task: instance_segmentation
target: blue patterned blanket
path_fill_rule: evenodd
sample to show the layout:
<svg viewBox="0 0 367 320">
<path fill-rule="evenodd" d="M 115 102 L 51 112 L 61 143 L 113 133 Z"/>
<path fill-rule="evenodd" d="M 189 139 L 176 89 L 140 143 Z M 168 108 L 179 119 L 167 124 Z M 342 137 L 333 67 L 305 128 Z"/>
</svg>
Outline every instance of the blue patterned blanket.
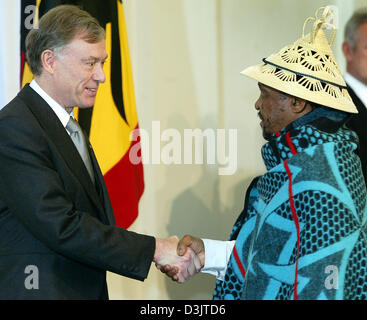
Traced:
<svg viewBox="0 0 367 320">
<path fill-rule="evenodd" d="M 217 281 L 213 299 L 367 299 L 367 208 L 366 203 L 367 195 L 359 158 L 355 153 L 358 143 L 358 139 L 355 133 L 345 128 L 344 124 L 347 118 L 345 113 L 321 107 L 294 122 L 275 135 L 262 149 L 262 155 L 267 169 L 266 173 L 253 181 L 247 191 L 244 209 L 234 226 L 230 239 L 237 241 L 226 270 L 225 281 Z"/>
</svg>

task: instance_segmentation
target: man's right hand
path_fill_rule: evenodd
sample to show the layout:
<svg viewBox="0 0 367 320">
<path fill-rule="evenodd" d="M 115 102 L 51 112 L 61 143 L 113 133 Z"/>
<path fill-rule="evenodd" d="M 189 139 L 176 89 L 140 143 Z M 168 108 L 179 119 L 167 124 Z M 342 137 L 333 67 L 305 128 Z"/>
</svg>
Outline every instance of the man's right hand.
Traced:
<svg viewBox="0 0 367 320">
<path fill-rule="evenodd" d="M 153 261 L 154 261 L 157 268 L 163 273 L 164 273 L 175 281 L 182 283 L 189 279 L 193 275 L 199 272 L 202 267 L 199 259 L 195 252 L 189 247 L 185 247 L 185 252 L 177 256 L 177 247 L 180 239 L 176 236 L 172 236 L 166 239 L 162 239 L 156 238 L 156 248 Z"/>
<path fill-rule="evenodd" d="M 183 256 L 186 252 L 187 248 L 191 248 L 195 254 L 196 254 L 199 259 L 201 265 L 200 269 L 204 267 L 205 263 L 205 249 L 203 240 L 199 238 L 191 236 L 192 235 L 185 235 L 179 242 L 177 248 L 177 254 L 181 256 Z"/>
<path fill-rule="evenodd" d="M 205 263 L 205 251 L 204 242 L 199 238 L 194 237 L 189 235 L 185 235 L 177 244 L 177 254 L 186 260 L 185 266 L 180 268 L 174 263 L 164 260 L 159 263 L 156 261 L 156 267 L 163 273 L 164 273 L 173 280 L 181 283 L 184 282 L 200 271 L 203 267 Z M 174 238 L 179 239 L 176 237 L 167 238 L 174 242 Z"/>
</svg>

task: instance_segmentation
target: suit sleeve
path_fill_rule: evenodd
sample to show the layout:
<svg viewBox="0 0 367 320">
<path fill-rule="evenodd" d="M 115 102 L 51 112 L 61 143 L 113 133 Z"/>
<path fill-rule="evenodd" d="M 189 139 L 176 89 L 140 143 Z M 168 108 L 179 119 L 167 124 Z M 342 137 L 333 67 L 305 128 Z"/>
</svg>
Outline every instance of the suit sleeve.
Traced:
<svg viewBox="0 0 367 320">
<path fill-rule="evenodd" d="M 155 238 L 135 233 L 113 226 L 105 225 L 86 212 L 78 211 L 71 200 L 65 192 L 63 183 L 54 166 L 48 139 L 35 121 L 31 124 L 22 118 L 14 117 L 0 118 L 0 195 L 10 210 L 30 233 L 52 250 L 62 255 L 93 267 L 106 270 L 140 280 L 146 278 L 153 258 L 155 247 Z"/>
</svg>

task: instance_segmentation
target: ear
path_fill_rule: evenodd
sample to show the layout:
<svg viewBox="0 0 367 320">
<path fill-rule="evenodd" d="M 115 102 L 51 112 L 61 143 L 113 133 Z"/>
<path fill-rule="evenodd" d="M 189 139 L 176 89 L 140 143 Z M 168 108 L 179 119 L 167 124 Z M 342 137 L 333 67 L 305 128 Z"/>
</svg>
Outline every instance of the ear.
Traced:
<svg viewBox="0 0 367 320">
<path fill-rule="evenodd" d="M 343 42 L 342 46 L 342 50 L 345 57 L 347 61 L 347 62 L 351 62 L 353 59 L 353 49 L 349 43 L 345 41 L 346 42 Z"/>
<path fill-rule="evenodd" d="M 54 72 L 56 56 L 54 52 L 54 51 L 47 49 L 48 50 L 44 50 L 41 55 L 41 60 L 43 67 L 44 71 L 49 72 L 47 73 L 53 74 Z"/>
<path fill-rule="evenodd" d="M 306 108 L 308 104 L 308 102 L 304 99 L 296 97 L 293 96 L 291 102 L 291 108 L 292 112 L 298 114 L 303 112 L 306 111 Z"/>
</svg>

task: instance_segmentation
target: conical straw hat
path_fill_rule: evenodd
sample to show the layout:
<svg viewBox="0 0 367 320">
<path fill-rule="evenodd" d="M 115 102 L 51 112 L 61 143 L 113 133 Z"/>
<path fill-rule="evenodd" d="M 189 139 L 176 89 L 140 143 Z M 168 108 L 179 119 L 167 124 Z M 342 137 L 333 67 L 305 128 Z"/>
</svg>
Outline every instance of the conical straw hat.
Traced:
<svg viewBox="0 0 367 320">
<path fill-rule="evenodd" d="M 291 45 L 286 46 L 278 52 L 271 55 L 260 64 L 246 68 L 241 73 L 250 77 L 264 84 L 281 91 L 321 105 L 351 113 L 358 113 L 347 90 L 346 84 L 334 57 L 331 47 L 336 35 L 336 27 L 332 24 L 326 21 L 328 17 L 332 22 L 333 14 L 329 7 L 323 7 L 316 11 L 315 18 L 310 17 L 304 22 L 302 38 Z M 329 43 L 323 30 L 330 26 L 333 30 L 333 34 Z M 304 35 L 308 22 L 314 20 L 314 22 L 311 33 Z M 323 12 L 320 18 L 317 17 L 322 9 Z"/>
</svg>

